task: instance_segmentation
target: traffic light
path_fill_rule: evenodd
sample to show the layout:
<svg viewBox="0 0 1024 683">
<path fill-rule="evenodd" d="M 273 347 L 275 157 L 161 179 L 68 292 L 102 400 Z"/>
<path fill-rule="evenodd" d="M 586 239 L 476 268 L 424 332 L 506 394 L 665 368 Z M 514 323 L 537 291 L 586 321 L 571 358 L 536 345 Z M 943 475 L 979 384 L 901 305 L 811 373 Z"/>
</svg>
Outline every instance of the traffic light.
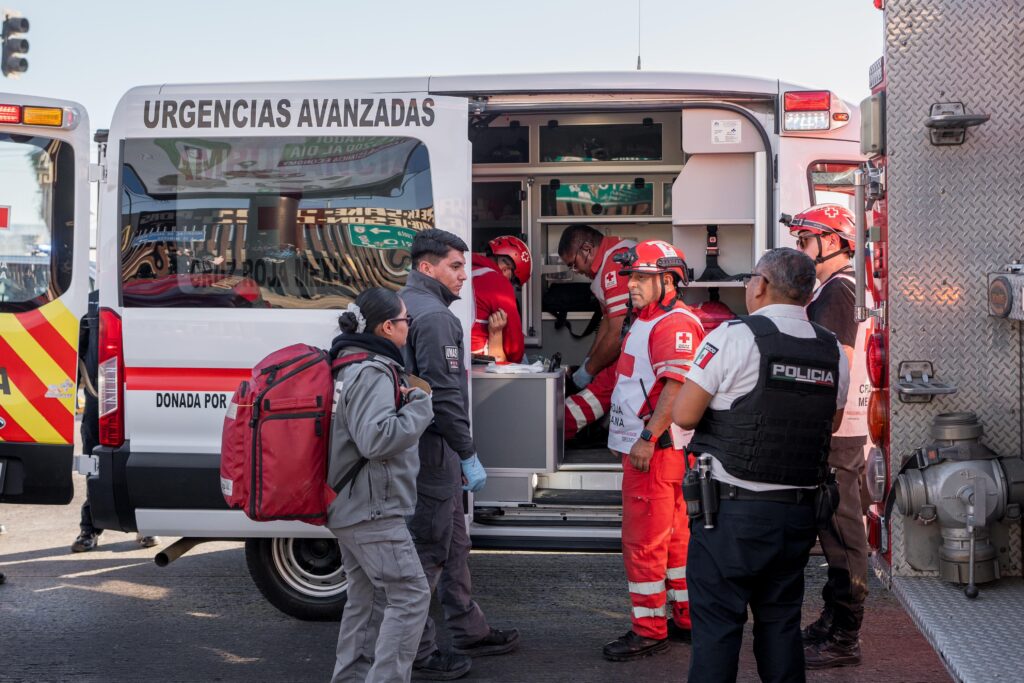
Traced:
<svg viewBox="0 0 1024 683">
<path fill-rule="evenodd" d="M 29 31 L 29 22 L 26 18 L 6 15 L 3 22 L 2 35 L 2 61 L 0 61 L 0 68 L 4 76 L 17 75 L 28 70 L 28 61 L 24 56 L 29 50 L 29 41 L 21 35 Z"/>
</svg>

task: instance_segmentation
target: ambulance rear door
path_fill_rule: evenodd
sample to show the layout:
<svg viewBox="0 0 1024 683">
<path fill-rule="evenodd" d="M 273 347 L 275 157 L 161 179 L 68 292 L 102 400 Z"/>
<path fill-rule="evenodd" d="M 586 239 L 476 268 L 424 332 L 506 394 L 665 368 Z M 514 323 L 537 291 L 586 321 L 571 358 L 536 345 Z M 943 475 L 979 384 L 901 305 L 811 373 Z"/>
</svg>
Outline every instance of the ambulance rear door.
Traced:
<svg viewBox="0 0 1024 683">
<path fill-rule="evenodd" d="M 255 364 L 273 351 L 299 342 L 330 349 L 340 312 L 364 289 L 377 285 L 396 291 L 404 285 L 411 265 L 409 247 L 417 231 L 437 227 L 459 234 L 468 244 L 471 171 L 467 100 L 428 94 L 426 78 L 391 82 L 322 82 L 138 88 L 126 94 L 116 110 L 107 151 L 111 176 L 102 193 L 101 257 L 120 265 L 100 278 L 101 315 L 120 315 L 124 372 L 123 392 L 109 417 L 123 420 L 119 443 L 100 450 L 99 468 L 124 472 L 131 506 L 116 505 L 117 526 L 154 533 L 186 535 L 309 536 L 322 531 L 300 523 L 253 524 L 239 512 L 206 512 L 225 508 L 219 482 L 221 430 L 229 397 Z M 468 282 L 453 308 L 469 333 L 472 293 Z"/>
<path fill-rule="evenodd" d="M 0 503 L 67 504 L 73 497 L 72 471 L 77 387 L 79 320 L 85 312 L 89 285 L 89 123 L 84 109 L 74 102 L 0 93 Z"/>
</svg>

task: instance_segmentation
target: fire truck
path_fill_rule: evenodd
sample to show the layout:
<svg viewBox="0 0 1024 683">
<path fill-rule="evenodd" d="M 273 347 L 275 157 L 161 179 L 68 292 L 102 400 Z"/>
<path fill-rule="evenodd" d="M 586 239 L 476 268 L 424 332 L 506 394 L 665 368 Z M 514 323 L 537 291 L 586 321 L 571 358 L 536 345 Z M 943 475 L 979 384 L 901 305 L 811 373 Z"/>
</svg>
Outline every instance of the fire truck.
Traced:
<svg viewBox="0 0 1024 683">
<path fill-rule="evenodd" d="M 869 404 L 870 449 L 866 477 L 872 502 L 867 517 L 875 572 L 898 596 L 957 681 L 1019 680 L 1023 663 L 1017 626 L 1024 600 L 1021 552 L 1021 506 L 1024 501 L 1024 373 L 1021 321 L 1024 317 L 1024 239 L 1019 222 L 1021 141 L 1024 126 L 1018 112 L 1024 89 L 1019 67 L 1024 18 L 1018 1 L 874 0 L 884 12 L 885 52 L 870 72 L 872 95 L 861 104 L 861 146 L 868 160 L 856 179 L 858 223 L 862 224 L 858 254 L 858 316 L 873 321 L 866 355 L 872 389 Z M 864 307 L 866 290 L 873 294 L 874 306 Z"/>
<path fill-rule="evenodd" d="M 80 458 L 97 527 L 180 539 L 158 553 L 158 563 L 172 562 L 198 543 L 216 539 L 245 540 L 247 564 L 257 586 L 275 606 L 299 618 L 335 618 L 344 604 L 346 585 L 337 544 L 326 529 L 297 522 L 256 523 L 225 505 L 218 477 L 223 415 L 232 392 L 263 356 L 298 341 L 326 348 L 337 331 L 337 311 L 368 285 L 400 289 L 410 266 L 408 249 L 417 230 L 437 226 L 458 234 L 477 252 L 497 235 L 516 234 L 530 247 L 535 274 L 518 295 L 528 353 L 579 364 L 591 341 L 571 336 L 564 323 L 581 331 L 593 312 L 545 310 L 552 293 L 591 286 L 562 263 L 556 249 L 563 229 L 583 222 L 612 237 L 668 240 L 683 249 L 694 276 L 685 298 L 691 305 L 714 299 L 744 313 L 742 281 L 762 251 L 791 240 L 777 216 L 817 203 L 852 197 L 852 173 L 863 160 L 858 143 L 859 111 L 831 92 L 769 79 L 721 75 L 639 72 L 435 77 L 343 81 L 161 85 L 134 88 L 121 98 L 94 164 L 79 166 L 98 183 L 99 395 L 101 446 Z M 489 475 L 486 487 L 466 502 L 476 546 L 564 549 L 620 547 L 622 466 L 601 437 L 565 443 L 563 372 L 509 375 L 472 368 L 473 436 Z M 464 324 L 467 351 L 473 319 L 471 280 L 452 309 Z M 0 131 L 20 141 L 23 131 L 12 124 Z"/>
</svg>

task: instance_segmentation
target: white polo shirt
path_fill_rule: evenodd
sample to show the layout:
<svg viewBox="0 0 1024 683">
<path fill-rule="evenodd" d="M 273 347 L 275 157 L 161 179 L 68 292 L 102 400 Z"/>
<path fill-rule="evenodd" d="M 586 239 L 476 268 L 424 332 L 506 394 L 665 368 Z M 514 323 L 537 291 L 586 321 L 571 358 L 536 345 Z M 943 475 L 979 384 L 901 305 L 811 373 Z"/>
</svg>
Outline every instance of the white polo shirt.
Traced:
<svg viewBox="0 0 1024 683">
<path fill-rule="evenodd" d="M 760 355 L 753 332 L 746 324 L 722 324 L 707 336 L 699 349 L 686 381 L 694 382 L 713 396 L 708 408 L 714 410 L 728 410 L 737 399 L 750 393 L 756 387 L 760 365 Z M 802 306 L 774 304 L 759 308 L 755 314 L 767 316 L 783 334 L 801 338 L 812 338 L 816 335 Z M 712 475 L 717 481 L 755 491 L 781 490 L 800 487 L 743 480 L 729 474 L 716 458 L 712 458 Z M 837 410 L 845 407 L 849 386 L 849 374 L 848 361 L 840 343 L 836 341 L 839 352 L 839 379 L 836 402 Z"/>
</svg>

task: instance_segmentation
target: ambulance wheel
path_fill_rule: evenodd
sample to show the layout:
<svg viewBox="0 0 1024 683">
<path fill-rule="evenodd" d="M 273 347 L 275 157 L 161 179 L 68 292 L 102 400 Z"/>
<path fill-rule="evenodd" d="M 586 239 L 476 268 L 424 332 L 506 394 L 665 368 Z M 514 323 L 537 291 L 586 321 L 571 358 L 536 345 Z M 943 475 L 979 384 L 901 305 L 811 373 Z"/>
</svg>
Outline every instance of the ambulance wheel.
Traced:
<svg viewBox="0 0 1024 683">
<path fill-rule="evenodd" d="M 281 538 L 260 538 L 246 540 L 246 560 L 251 577 L 261 593 L 270 603 L 283 612 L 298 619 L 314 621 L 339 620 L 347 597 L 347 582 L 338 545 L 333 539 Z"/>
</svg>

